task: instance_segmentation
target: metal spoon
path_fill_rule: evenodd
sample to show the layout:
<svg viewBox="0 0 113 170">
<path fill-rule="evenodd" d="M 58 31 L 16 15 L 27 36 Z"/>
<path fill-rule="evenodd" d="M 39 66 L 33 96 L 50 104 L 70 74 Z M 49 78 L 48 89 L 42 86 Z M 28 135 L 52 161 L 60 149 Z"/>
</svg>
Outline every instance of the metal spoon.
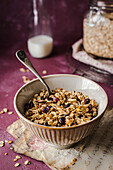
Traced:
<svg viewBox="0 0 113 170">
<path fill-rule="evenodd" d="M 37 76 L 40 81 L 46 88 L 48 92 L 48 97 L 51 93 L 50 89 L 46 83 L 35 69 L 29 59 L 26 55 L 24 51 L 19 50 L 16 52 L 16 56 L 21 63 L 25 65 L 28 69 L 30 69 L 33 74 L 35 74 L 36 78 Z"/>
</svg>

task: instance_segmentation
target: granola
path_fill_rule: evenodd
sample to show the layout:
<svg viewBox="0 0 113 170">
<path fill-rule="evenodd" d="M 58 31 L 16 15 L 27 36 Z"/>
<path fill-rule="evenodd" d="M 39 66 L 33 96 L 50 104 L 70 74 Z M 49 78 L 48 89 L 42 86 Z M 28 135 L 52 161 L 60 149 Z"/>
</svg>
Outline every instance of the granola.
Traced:
<svg viewBox="0 0 113 170">
<path fill-rule="evenodd" d="M 68 91 L 61 88 L 55 90 L 54 91 L 53 89 L 50 96 L 48 98 L 48 92 L 45 90 L 40 90 L 42 91 L 38 94 L 35 94 L 31 100 L 30 99 L 29 103 L 25 104 L 25 112 L 24 116 L 31 121 L 42 125 L 50 126 L 65 127 L 69 126 L 78 125 L 89 121 L 98 115 L 98 105 L 95 100 L 91 99 L 86 95 L 84 95 L 80 92 L 72 91 L 73 92 L 68 92 Z"/>
</svg>

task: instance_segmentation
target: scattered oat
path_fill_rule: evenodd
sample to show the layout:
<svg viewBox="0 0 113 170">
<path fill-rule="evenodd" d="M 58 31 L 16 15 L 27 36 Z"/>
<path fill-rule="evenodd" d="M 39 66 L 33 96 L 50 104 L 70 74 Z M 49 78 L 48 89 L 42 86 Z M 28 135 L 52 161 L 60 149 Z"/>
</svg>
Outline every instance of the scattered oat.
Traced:
<svg viewBox="0 0 113 170">
<path fill-rule="evenodd" d="M 45 70 L 42 71 L 43 74 L 47 74 L 47 71 Z"/>
<path fill-rule="evenodd" d="M 8 110 L 9 109 L 5 108 L 4 107 L 3 112 L 7 112 Z"/>
<path fill-rule="evenodd" d="M 70 165 L 74 165 L 77 160 L 75 157 L 72 161 L 71 163 L 70 161 Z"/>
<path fill-rule="evenodd" d="M 28 165 L 32 163 L 28 160 L 27 160 L 23 163 L 26 165 Z"/>
<path fill-rule="evenodd" d="M 5 153 L 5 155 L 8 155 L 8 153 Z"/>
<path fill-rule="evenodd" d="M 6 143 L 10 144 L 14 142 L 13 141 L 9 141 Z"/>
<path fill-rule="evenodd" d="M 13 114 L 13 112 L 8 112 L 9 115 Z"/>
<path fill-rule="evenodd" d="M 4 142 L 5 141 L 0 141 L 0 147 L 3 147 L 5 145 Z"/>
<path fill-rule="evenodd" d="M 19 159 L 17 159 L 15 157 L 14 162 L 15 162 Z"/>
<path fill-rule="evenodd" d="M 0 110 L 0 114 L 3 114 L 4 113 L 3 109 L 1 112 Z"/>
<path fill-rule="evenodd" d="M 31 70 L 27 69 L 26 68 L 26 72 L 29 72 Z"/>
<path fill-rule="evenodd" d="M 17 163 L 13 166 L 17 167 L 20 166 L 20 163 Z"/>
<path fill-rule="evenodd" d="M 21 73 L 22 72 L 25 72 L 25 69 L 24 68 L 20 68 Z"/>
<path fill-rule="evenodd" d="M 24 83 L 26 83 L 30 81 L 30 79 L 28 77 L 24 76 L 22 76 Z"/>
<path fill-rule="evenodd" d="M 5 143 L 9 142 L 7 141 L 9 140 L 5 140 Z"/>
<path fill-rule="evenodd" d="M 82 151 L 85 147 L 85 145 L 83 145 L 80 147 L 80 151 Z"/>
<path fill-rule="evenodd" d="M 17 159 L 21 159 L 21 158 L 18 154 L 16 157 Z"/>
</svg>

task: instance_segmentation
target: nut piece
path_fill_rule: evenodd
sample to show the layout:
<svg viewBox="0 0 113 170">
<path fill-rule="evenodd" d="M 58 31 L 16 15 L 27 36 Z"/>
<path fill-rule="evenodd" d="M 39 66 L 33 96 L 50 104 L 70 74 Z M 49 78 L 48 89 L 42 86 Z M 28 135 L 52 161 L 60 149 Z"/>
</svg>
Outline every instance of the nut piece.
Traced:
<svg viewBox="0 0 113 170">
<path fill-rule="evenodd" d="M 20 163 L 17 163 L 13 166 L 17 167 L 20 166 Z"/>
<path fill-rule="evenodd" d="M 14 142 L 13 141 L 9 141 L 6 143 L 10 144 Z"/>
<path fill-rule="evenodd" d="M 5 141 L 0 141 L 0 147 L 3 147 L 5 145 L 4 142 Z"/>
<path fill-rule="evenodd" d="M 21 159 L 21 158 L 18 154 L 16 157 L 17 159 Z"/>
<path fill-rule="evenodd" d="M 47 74 L 47 71 L 45 70 L 42 71 L 43 74 Z"/>
<path fill-rule="evenodd" d="M 27 160 L 23 163 L 26 165 L 28 165 L 32 163 L 28 160 Z"/>
</svg>

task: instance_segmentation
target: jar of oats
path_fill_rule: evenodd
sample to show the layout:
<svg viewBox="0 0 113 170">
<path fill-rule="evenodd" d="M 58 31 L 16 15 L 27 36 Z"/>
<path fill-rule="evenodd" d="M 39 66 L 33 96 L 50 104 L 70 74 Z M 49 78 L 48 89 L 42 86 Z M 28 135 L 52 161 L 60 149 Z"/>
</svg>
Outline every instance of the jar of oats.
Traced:
<svg viewBox="0 0 113 170">
<path fill-rule="evenodd" d="M 96 56 L 97 57 L 108 58 L 113 59 L 113 0 L 94 0 L 91 5 L 90 8 L 90 10 L 85 17 L 83 23 L 83 46 L 87 53 L 90 53 Z"/>
</svg>

